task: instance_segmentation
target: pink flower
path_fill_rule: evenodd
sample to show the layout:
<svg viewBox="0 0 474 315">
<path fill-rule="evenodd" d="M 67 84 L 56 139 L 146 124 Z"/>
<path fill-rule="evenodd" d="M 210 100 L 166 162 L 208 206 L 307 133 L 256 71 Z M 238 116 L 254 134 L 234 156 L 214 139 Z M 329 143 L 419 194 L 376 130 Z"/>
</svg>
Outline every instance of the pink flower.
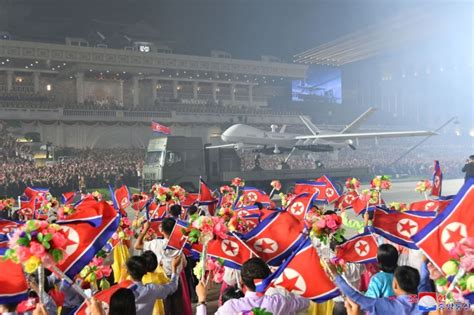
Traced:
<svg viewBox="0 0 474 315">
<path fill-rule="evenodd" d="M 222 272 L 218 272 L 214 274 L 213 281 L 216 283 L 222 283 L 224 275 L 224 273 Z"/>
<path fill-rule="evenodd" d="M 112 271 L 112 269 L 108 266 L 104 266 L 102 269 L 102 273 L 103 273 L 105 277 L 109 277 Z"/>
<path fill-rule="evenodd" d="M 31 256 L 31 254 L 28 248 L 26 247 L 20 246 L 17 250 L 17 255 L 21 262 L 24 262 L 28 260 Z"/>
<path fill-rule="evenodd" d="M 30 244 L 30 253 L 35 256 L 39 258 L 41 258 L 45 256 L 46 255 L 46 251 L 44 247 L 44 246 L 37 242 L 33 241 Z"/>
<path fill-rule="evenodd" d="M 226 226 L 226 225 L 221 222 L 218 222 L 218 223 L 214 225 L 214 231 L 213 231 L 215 235 L 222 239 L 226 239 L 228 237 L 227 234 L 228 230 Z"/>
<path fill-rule="evenodd" d="M 469 254 L 469 255 L 462 256 L 460 260 L 460 265 L 466 272 L 470 272 L 474 270 L 474 255 Z"/>
<path fill-rule="evenodd" d="M 67 244 L 67 240 L 65 236 L 61 233 L 57 232 L 53 234 L 52 241 L 53 247 L 56 248 L 60 249 L 65 248 L 66 244 Z"/>
<path fill-rule="evenodd" d="M 328 218 L 326 221 L 326 223 L 327 227 L 331 229 L 332 230 L 336 229 L 337 228 L 337 224 L 335 220 L 332 218 Z"/>
<path fill-rule="evenodd" d="M 316 221 L 316 226 L 320 229 L 324 229 L 326 226 L 326 220 L 324 219 L 318 219 L 320 220 Z"/>
<path fill-rule="evenodd" d="M 98 279 L 102 279 L 104 276 L 102 271 L 101 270 L 97 270 L 95 274 L 96 274 L 96 278 Z"/>
</svg>

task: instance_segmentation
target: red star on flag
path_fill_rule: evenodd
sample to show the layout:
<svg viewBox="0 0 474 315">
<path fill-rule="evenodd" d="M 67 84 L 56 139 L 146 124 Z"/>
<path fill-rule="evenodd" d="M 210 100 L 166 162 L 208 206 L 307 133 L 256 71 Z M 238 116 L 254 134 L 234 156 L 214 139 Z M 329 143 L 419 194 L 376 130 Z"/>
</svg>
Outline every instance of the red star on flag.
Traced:
<svg viewBox="0 0 474 315">
<path fill-rule="evenodd" d="M 414 225 L 411 225 L 409 220 L 408 220 L 404 222 L 406 223 L 399 223 L 401 227 L 400 231 L 399 232 L 401 233 L 405 231 L 409 233 L 409 234 L 413 234 L 411 232 L 412 228 L 416 228 L 418 226 Z"/>
<path fill-rule="evenodd" d="M 287 272 L 283 272 L 283 276 L 282 274 L 283 279 L 282 280 L 279 284 L 283 286 L 289 291 L 295 291 L 302 292 L 303 290 L 297 286 L 297 283 L 299 279 L 299 276 L 297 275 L 293 277 L 289 278 Z"/>
<path fill-rule="evenodd" d="M 461 232 L 462 226 L 460 225 L 456 227 L 455 230 L 450 230 L 452 229 L 447 228 L 447 232 L 449 233 L 449 238 L 446 242 L 447 244 L 452 243 L 457 243 L 463 239 L 464 239 L 464 237 Z"/>
<path fill-rule="evenodd" d="M 223 251 L 228 252 L 232 252 L 230 253 L 235 254 L 234 251 L 239 247 L 234 246 L 232 242 L 226 242 L 225 245 L 225 250 Z"/>
<path fill-rule="evenodd" d="M 362 242 L 359 242 L 358 246 L 357 247 L 359 254 L 361 254 L 361 255 L 367 252 L 367 244 Z"/>
</svg>

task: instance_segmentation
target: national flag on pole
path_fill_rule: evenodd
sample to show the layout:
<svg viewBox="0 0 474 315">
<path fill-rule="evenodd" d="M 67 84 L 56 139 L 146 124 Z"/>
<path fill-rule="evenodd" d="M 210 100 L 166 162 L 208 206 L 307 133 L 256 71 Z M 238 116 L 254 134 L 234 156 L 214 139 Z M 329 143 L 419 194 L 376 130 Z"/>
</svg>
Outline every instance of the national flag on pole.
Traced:
<svg viewBox="0 0 474 315">
<path fill-rule="evenodd" d="M 65 205 L 70 204 L 74 202 L 74 198 L 76 197 L 77 193 L 75 192 L 63 192 L 61 196 L 61 203 Z"/>
<path fill-rule="evenodd" d="M 218 203 L 218 199 L 214 198 L 212 192 L 209 187 L 201 177 L 200 179 L 200 183 L 198 197 L 198 204 L 201 206 L 207 206 L 209 214 L 213 216 Z"/>
<path fill-rule="evenodd" d="M 317 191 L 312 193 L 303 193 L 295 197 L 288 205 L 284 210 L 287 211 L 293 215 L 299 220 L 303 223 L 306 215 L 311 208 L 313 207 L 313 203 L 317 198 L 319 194 Z"/>
<path fill-rule="evenodd" d="M 170 128 L 158 123 L 158 122 L 152 120 L 151 127 L 152 131 L 158 133 L 158 134 L 169 135 L 171 134 L 171 130 Z"/>
<path fill-rule="evenodd" d="M 335 204 L 335 208 L 340 209 L 344 209 L 351 208 L 353 203 L 358 197 L 359 196 L 357 192 L 355 191 L 349 191 L 340 196 L 339 198 Z"/>
<path fill-rule="evenodd" d="M 322 176 L 315 181 L 318 182 L 322 182 L 326 184 L 325 188 L 321 193 L 321 197 L 318 196 L 318 198 L 324 198 L 327 203 L 330 204 L 336 201 L 340 198 L 341 194 L 341 192 L 337 189 L 336 185 L 332 182 L 330 178 L 325 175 Z"/>
<path fill-rule="evenodd" d="M 198 202 L 199 194 L 197 193 L 188 193 L 185 195 L 185 199 L 181 204 L 182 208 L 184 208 L 186 209 L 193 205 L 196 205 Z"/>
<path fill-rule="evenodd" d="M 140 195 L 136 196 L 133 197 L 132 208 L 137 211 L 139 211 L 143 210 L 146 206 L 149 201 L 150 203 L 151 198 L 147 194 L 142 192 Z"/>
<path fill-rule="evenodd" d="M 412 236 L 413 241 L 440 270 L 443 264 L 450 259 L 450 250 L 462 240 L 468 237 L 474 237 L 474 216 L 472 212 L 474 208 L 474 179 L 470 178 L 462 187 L 454 199 L 445 210 L 423 228 L 416 234 Z"/>
<path fill-rule="evenodd" d="M 37 206 L 37 202 L 36 198 L 31 198 L 33 199 L 26 200 L 20 199 L 19 206 L 19 211 L 23 216 L 25 220 L 33 219 L 35 217 L 36 213 Z"/>
<path fill-rule="evenodd" d="M 336 256 L 341 259 L 344 259 L 344 261 L 354 263 L 369 263 L 377 261 L 377 253 L 378 245 L 376 240 L 372 233 L 367 229 L 364 233 L 356 235 L 342 244 L 336 247 Z"/>
<path fill-rule="evenodd" d="M 68 236 L 68 242 L 66 248 L 67 258 L 61 263 L 56 266 L 72 279 L 81 271 L 83 267 L 89 263 L 96 253 L 104 247 L 118 227 L 120 219 L 120 214 L 111 206 L 105 200 L 91 205 L 89 202 L 82 204 L 76 208 L 76 212 L 68 216 L 67 220 L 60 221 L 56 222 L 61 225 L 63 229 Z M 96 218 L 100 215 L 100 219 Z"/>
<path fill-rule="evenodd" d="M 29 187 L 27 187 L 24 191 L 23 195 L 24 194 L 28 199 L 33 199 L 35 198 L 40 199 L 44 197 L 49 191 L 49 189 L 47 188 Z"/>
<path fill-rule="evenodd" d="M 188 228 L 189 224 L 188 222 L 180 220 L 177 220 L 171 233 L 168 240 L 167 247 L 172 249 L 179 250 L 184 246 L 186 242 L 186 238 L 182 231 L 186 230 Z"/>
<path fill-rule="evenodd" d="M 318 191 L 319 195 L 318 200 L 324 200 L 326 199 L 321 199 L 324 195 L 325 190 L 326 186 L 326 183 L 322 182 L 312 181 L 298 181 L 295 183 L 294 190 L 294 194 L 298 195 L 299 194 L 306 192 L 311 194 Z"/>
<path fill-rule="evenodd" d="M 244 245 L 243 241 L 236 236 L 232 235 L 228 235 L 228 236 L 225 240 L 218 238 L 210 241 L 207 250 L 207 254 L 212 257 L 217 258 L 223 259 L 224 265 L 225 266 L 230 268 L 239 269 L 241 268 L 242 264 L 252 257 L 252 252 Z"/>
<path fill-rule="evenodd" d="M 113 198 L 114 205 L 117 205 L 118 209 L 123 210 L 130 206 L 130 194 L 128 188 L 124 185 L 114 191 Z"/>
<path fill-rule="evenodd" d="M 432 183 L 432 188 L 430 194 L 430 195 L 439 197 L 441 196 L 442 188 L 442 177 L 443 177 L 439 161 L 435 159 L 434 164 L 434 169 Z"/>
<path fill-rule="evenodd" d="M 248 246 L 253 250 L 264 260 L 270 265 L 277 266 L 286 258 L 304 241 L 303 228 L 304 223 L 296 218 L 292 213 L 284 211 L 282 212 L 275 212 L 271 214 L 249 233 L 245 234 L 243 238 Z"/>
<path fill-rule="evenodd" d="M 17 264 L 10 260 L 11 259 L 5 260 L 4 258 L 5 252 L 8 248 L 0 248 L 0 304 L 16 304 L 24 300 L 28 297 L 28 287 L 23 269 L 21 264 Z"/>
<path fill-rule="evenodd" d="M 131 280 L 126 280 L 114 285 L 107 289 L 100 291 L 94 295 L 94 298 L 98 300 L 100 302 L 104 303 L 108 306 L 110 303 L 111 296 L 115 293 L 118 289 L 123 288 L 131 289 L 133 292 L 138 286 Z M 85 300 L 79 307 L 79 308 L 72 313 L 70 314 L 77 315 L 85 315 L 90 314 L 90 312 L 86 312 L 87 306 L 87 304 Z"/>
<path fill-rule="evenodd" d="M 22 223 L 16 221 L 5 219 L 0 219 L 0 248 L 7 247 L 8 247 L 9 235 L 16 229 L 22 225 Z"/>
<path fill-rule="evenodd" d="M 329 279 L 321 265 L 319 256 L 315 248 L 313 247 L 310 239 L 306 238 L 300 245 L 298 249 L 281 264 L 276 271 L 256 285 L 257 292 L 264 292 L 270 286 L 283 288 L 290 292 L 312 300 L 313 302 L 321 303 L 331 299 L 339 295 L 339 292 L 332 281 Z"/>
<path fill-rule="evenodd" d="M 451 202 L 452 201 L 451 199 L 445 200 L 439 199 L 437 200 L 424 200 L 413 202 L 409 205 L 409 210 L 414 211 L 436 211 L 439 213 L 443 211 Z"/>
<path fill-rule="evenodd" d="M 240 195 L 234 205 L 234 208 L 239 208 L 244 206 L 251 205 L 255 204 L 255 202 L 259 202 L 265 207 L 269 207 L 272 203 L 269 196 L 263 191 L 259 189 L 252 187 L 244 187 L 239 190 Z"/>
<path fill-rule="evenodd" d="M 436 212 L 420 211 L 397 211 L 384 209 L 377 207 L 374 213 L 373 223 L 372 227 L 376 233 L 397 244 L 413 249 L 418 249 L 411 237 L 426 226 L 436 216 Z"/>
</svg>

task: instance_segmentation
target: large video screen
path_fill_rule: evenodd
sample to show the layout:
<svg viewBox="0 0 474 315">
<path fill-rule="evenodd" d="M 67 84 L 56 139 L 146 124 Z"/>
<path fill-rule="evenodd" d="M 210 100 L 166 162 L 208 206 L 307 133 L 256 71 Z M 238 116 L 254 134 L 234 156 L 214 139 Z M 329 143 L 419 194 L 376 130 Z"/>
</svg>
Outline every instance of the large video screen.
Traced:
<svg viewBox="0 0 474 315">
<path fill-rule="evenodd" d="M 342 101 L 342 91 L 341 70 L 338 68 L 326 66 L 315 65 L 309 67 L 306 80 L 292 80 L 292 100 L 295 101 L 322 102 L 327 102 L 340 104 Z"/>
</svg>

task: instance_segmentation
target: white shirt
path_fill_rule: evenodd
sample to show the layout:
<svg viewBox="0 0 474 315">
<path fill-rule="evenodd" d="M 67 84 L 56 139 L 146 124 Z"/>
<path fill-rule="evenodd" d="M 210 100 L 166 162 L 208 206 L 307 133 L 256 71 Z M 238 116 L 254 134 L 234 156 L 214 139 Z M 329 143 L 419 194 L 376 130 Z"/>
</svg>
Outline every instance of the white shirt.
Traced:
<svg viewBox="0 0 474 315">
<path fill-rule="evenodd" d="M 173 257 L 180 251 L 171 249 L 166 249 L 167 243 L 167 239 L 155 239 L 153 240 L 144 242 L 143 249 L 144 251 L 149 250 L 155 253 L 157 257 L 158 263 L 161 264 L 167 276 L 170 277 L 172 273 L 172 263 Z M 182 269 L 183 261 L 177 269 L 177 274 L 179 275 Z"/>
</svg>

